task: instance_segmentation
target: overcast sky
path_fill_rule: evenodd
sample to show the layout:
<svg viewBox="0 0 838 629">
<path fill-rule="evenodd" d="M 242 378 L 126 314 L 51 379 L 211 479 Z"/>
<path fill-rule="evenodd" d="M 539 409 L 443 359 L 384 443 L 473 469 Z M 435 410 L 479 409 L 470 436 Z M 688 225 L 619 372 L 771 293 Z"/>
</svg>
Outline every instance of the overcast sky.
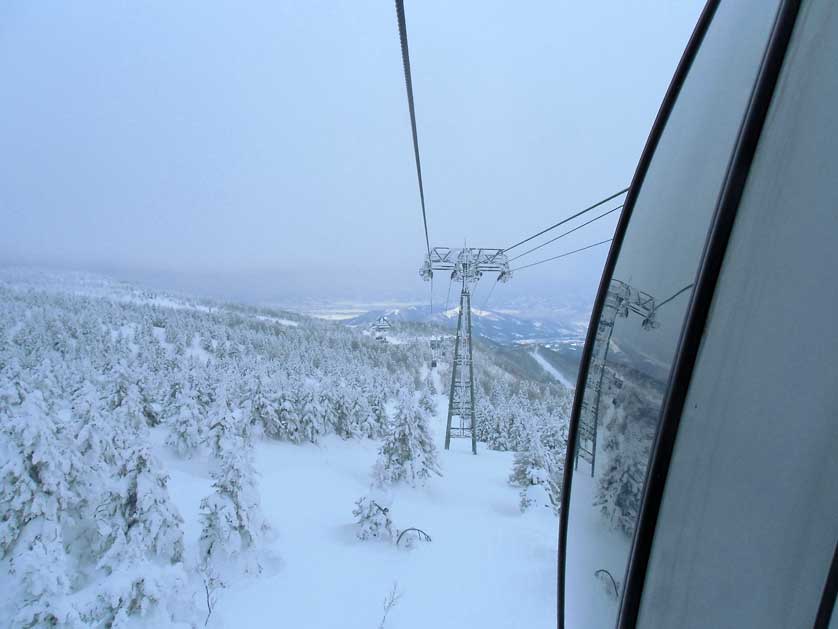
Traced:
<svg viewBox="0 0 838 629">
<path fill-rule="evenodd" d="M 353 295 L 422 295 L 426 291 L 417 273 L 425 249 L 393 2 L 205 2 L 33 2 L 6 0 L 0 8 L 0 262 L 44 264 L 105 271 L 238 298 L 270 300 L 295 291 L 326 298 Z M 702 0 L 508 1 L 455 2 L 407 0 L 406 12 L 432 245 L 503 247 L 628 184 L 667 85 L 703 4 Z M 604 247 L 525 271 L 499 292 L 547 295 L 593 294 L 606 251 Z M 606 238 L 616 215 L 527 257 L 533 261 Z M 447 282 L 436 282 L 443 301 Z"/>
</svg>

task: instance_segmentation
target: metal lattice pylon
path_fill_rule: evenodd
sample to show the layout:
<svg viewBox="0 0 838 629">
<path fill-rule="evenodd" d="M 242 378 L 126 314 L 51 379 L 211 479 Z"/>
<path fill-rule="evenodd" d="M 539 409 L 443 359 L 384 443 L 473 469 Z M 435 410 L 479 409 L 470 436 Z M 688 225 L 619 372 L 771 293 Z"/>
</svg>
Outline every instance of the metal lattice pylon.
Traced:
<svg viewBox="0 0 838 629">
<path fill-rule="evenodd" d="M 600 411 L 600 404 L 606 371 L 606 365 L 614 327 L 617 317 L 628 318 L 630 311 L 642 316 L 641 325 L 645 330 L 652 330 L 657 328 L 655 299 L 647 293 L 633 288 L 625 282 L 612 279 L 606 295 L 601 316 L 598 323 L 586 381 L 578 427 L 578 435 L 575 456 L 575 467 L 578 468 L 580 458 L 589 464 L 593 477 L 596 457 L 598 422 Z"/>
<path fill-rule="evenodd" d="M 458 437 L 471 437 L 472 445 L 472 452 L 476 455 L 476 423 L 474 393 L 473 360 L 471 338 L 472 334 L 470 300 L 470 291 L 467 284 L 463 281 L 460 304 L 453 362 L 445 442 L 445 449 L 449 449 L 451 435 Z M 458 424 L 451 424 L 454 416 L 458 417 Z"/>
<path fill-rule="evenodd" d="M 482 249 L 472 248 L 454 249 L 437 247 L 432 249 L 419 273 L 426 280 L 430 280 L 435 270 L 451 271 L 451 280 L 459 280 L 462 284 L 453 362 L 448 414 L 444 449 L 449 449 L 451 437 L 470 437 L 473 455 L 477 453 L 477 423 L 475 401 L 472 341 L 471 289 L 485 271 L 498 272 L 498 281 L 507 281 L 511 276 L 507 259 L 502 249 Z"/>
</svg>

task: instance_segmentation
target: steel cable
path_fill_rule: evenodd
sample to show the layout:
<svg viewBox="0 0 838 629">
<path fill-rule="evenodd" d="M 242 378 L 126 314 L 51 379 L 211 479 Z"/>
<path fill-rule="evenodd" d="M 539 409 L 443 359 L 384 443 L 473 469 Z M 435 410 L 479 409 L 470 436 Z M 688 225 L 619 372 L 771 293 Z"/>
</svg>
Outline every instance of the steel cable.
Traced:
<svg viewBox="0 0 838 629">
<path fill-rule="evenodd" d="M 423 183 L 419 149 L 417 131 L 409 51 L 404 6 L 403 0 L 395 0 L 405 80 L 411 126 L 413 144 L 423 221 L 427 252 L 430 258 L 430 249 Z"/>
<path fill-rule="evenodd" d="M 555 237 L 520 254 L 510 259 L 509 262 L 516 260 L 570 234 L 580 229 L 585 226 L 598 220 L 622 208 L 623 204 L 620 205 L 586 222 Z"/>
<path fill-rule="evenodd" d="M 555 256 L 512 269 L 512 272 L 516 272 L 528 268 L 535 266 L 554 260 L 565 257 L 612 241 L 610 237 L 609 239 L 598 242 L 578 249 Z"/>
<path fill-rule="evenodd" d="M 626 188 L 570 216 L 547 228 L 540 231 L 535 234 L 524 239 L 504 249 L 504 253 L 534 239 L 580 216 L 621 195 L 626 192 L 627 192 L 628 188 Z"/>
</svg>

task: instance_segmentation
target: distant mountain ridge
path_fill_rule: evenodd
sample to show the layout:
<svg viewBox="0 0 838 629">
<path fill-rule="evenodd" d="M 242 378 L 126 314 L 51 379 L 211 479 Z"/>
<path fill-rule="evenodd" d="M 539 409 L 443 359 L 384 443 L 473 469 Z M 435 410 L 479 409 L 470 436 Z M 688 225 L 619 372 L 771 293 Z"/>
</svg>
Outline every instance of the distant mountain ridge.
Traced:
<svg viewBox="0 0 838 629">
<path fill-rule="evenodd" d="M 472 324 L 475 336 L 482 337 L 501 344 L 542 344 L 582 339 L 585 332 L 576 324 L 568 324 L 558 321 L 527 318 L 497 311 L 472 308 Z M 414 305 L 405 307 L 371 310 L 363 314 L 344 321 L 347 325 L 358 327 L 373 324 L 380 316 L 385 316 L 392 323 L 396 325 L 401 322 L 438 324 L 455 332 L 459 313 L 459 307 L 431 312 L 429 306 Z"/>
</svg>

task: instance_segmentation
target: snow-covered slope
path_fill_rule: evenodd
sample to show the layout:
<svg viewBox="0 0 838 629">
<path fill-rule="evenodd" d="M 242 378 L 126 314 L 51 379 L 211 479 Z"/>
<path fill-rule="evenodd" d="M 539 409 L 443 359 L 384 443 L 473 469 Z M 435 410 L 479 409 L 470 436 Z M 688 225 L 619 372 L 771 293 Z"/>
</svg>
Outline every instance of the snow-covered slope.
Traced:
<svg viewBox="0 0 838 629">
<path fill-rule="evenodd" d="M 0 627 L 53 626 L 185 627 L 207 625 L 213 627 L 380 627 L 382 601 L 396 582 L 401 596 L 385 622 L 387 628 L 552 626 L 554 619 L 556 515 L 569 399 L 565 388 L 544 379 L 531 380 L 491 343 L 477 347 L 479 457 L 470 455 L 457 440 L 449 453 L 442 450 L 446 395 L 436 395 L 436 412 L 426 420 L 430 398 L 449 378 L 445 359 L 430 373 L 427 342 L 380 343 L 356 329 L 272 309 L 219 303 L 148 291 L 95 276 L 14 270 L 0 272 L 0 564 Z M 353 514 L 355 500 L 373 494 L 390 509 L 395 528 L 420 527 L 433 538 L 408 550 L 389 542 L 359 541 Z M 408 468 L 436 447 L 441 474 L 415 486 L 400 481 L 371 489 L 373 462 L 384 457 Z M 412 434 L 430 421 L 429 452 L 383 451 L 402 427 Z"/>
<path fill-rule="evenodd" d="M 566 377 L 541 354 L 537 348 L 530 353 L 536 361 L 551 377 L 560 382 L 569 389 L 575 388 L 575 384 L 573 383 Z"/>
<path fill-rule="evenodd" d="M 376 458 L 377 445 L 374 441 L 349 442 L 333 437 L 323 440 L 318 447 L 265 442 L 256 447 L 256 465 L 259 472 L 263 509 L 278 534 L 270 550 L 282 559 L 261 577 L 241 581 L 219 597 L 210 627 L 272 627 L 279 624 L 297 629 L 345 628 L 364 629 L 378 627 L 383 615 L 382 602 L 395 583 L 402 596 L 385 622 L 388 629 L 461 628 L 466 627 L 547 629 L 555 626 L 555 569 L 557 522 L 551 510 L 542 506 L 521 514 L 517 491 L 506 482 L 512 463 L 512 453 L 482 450 L 476 458 L 462 441 L 455 441 L 451 452 L 442 450 L 444 419 L 439 412 L 432 423 L 439 449 L 443 474 L 420 488 L 398 487 L 388 497 L 395 527 L 420 527 L 433 539 L 407 550 L 381 541 L 360 542 L 355 538 L 352 511 L 354 500 L 370 491 L 370 470 Z M 199 500 L 210 484 L 205 472 L 173 467 L 171 484 L 193 542 L 197 542 Z M 444 409 L 444 396 L 439 396 L 438 409 Z"/>
<path fill-rule="evenodd" d="M 583 338 L 578 325 L 565 323 L 544 319 L 533 319 L 492 310 L 472 308 L 472 323 L 475 335 L 503 344 L 530 344 L 555 342 Z M 351 326 L 365 326 L 373 323 L 382 315 L 395 324 L 402 322 L 433 323 L 452 331 L 456 330 L 459 311 L 459 306 L 443 311 L 436 311 L 431 315 L 429 306 L 408 306 L 408 307 L 378 310 L 372 310 L 344 322 Z"/>
</svg>

